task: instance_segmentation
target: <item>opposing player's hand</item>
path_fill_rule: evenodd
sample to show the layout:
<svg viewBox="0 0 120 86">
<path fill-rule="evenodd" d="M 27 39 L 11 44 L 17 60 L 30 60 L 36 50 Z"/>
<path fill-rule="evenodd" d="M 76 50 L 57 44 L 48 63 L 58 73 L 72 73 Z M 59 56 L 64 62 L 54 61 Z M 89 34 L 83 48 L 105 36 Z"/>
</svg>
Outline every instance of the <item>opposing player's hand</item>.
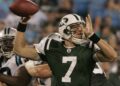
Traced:
<svg viewBox="0 0 120 86">
<path fill-rule="evenodd" d="M 86 18 L 86 29 L 85 27 L 84 32 L 87 38 L 94 33 L 93 30 L 93 28 L 91 18 L 89 14 Z"/>
<path fill-rule="evenodd" d="M 0 86 L 8 86 L 4 83 L 0 82 Z"/>
<path fill-rule="evenodd" d="M 21 19 L 21 23 L 27 23 L 28 21 L 31 17 L 32 16 L 27 16 L 29 17 L 22 17 Z"/>
</svg>

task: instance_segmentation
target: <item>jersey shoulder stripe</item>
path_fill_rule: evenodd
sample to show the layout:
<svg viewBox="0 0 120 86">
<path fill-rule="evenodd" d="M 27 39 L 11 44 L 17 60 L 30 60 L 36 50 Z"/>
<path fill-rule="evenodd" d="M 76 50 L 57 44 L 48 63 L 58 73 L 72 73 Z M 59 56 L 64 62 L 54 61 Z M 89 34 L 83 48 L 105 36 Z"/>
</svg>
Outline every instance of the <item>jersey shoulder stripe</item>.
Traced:
<svg viewBox="0 0 120 86">
<path fill-rule="evenodd" d="M 60 41 L 62 41 L 61 36 L 57 33 L 53 33 L 55 34 L 50 34 L 50 35 L 42 39 L 39 44 L 34 44 L 36 51 L 39 53 L 45 54 L 45 51 L 48 50 L 49 50 L 51 42 L 54 41 L 62 42 Z"/>
</svg>

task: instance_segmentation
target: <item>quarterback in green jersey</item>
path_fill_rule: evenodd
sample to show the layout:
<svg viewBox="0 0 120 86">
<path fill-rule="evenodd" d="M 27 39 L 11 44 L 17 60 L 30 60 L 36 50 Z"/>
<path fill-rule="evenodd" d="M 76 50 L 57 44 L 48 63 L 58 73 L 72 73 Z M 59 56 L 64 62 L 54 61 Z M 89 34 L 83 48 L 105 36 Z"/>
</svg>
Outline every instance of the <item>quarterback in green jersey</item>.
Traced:
<svg viewBox="0 0 120 86">
<path fill-rule="evenodd" d="M 55 83 L 56 83 L 55 86 L 90 86 L 92 72 L 95 65 L 96 61 L 112 61 L 116 59 L 117 55 L 113 48 L 102 39 L 97 36 L 93 31 L 93 29 L 91 19 L 89 15 L 86 17 L 86 21 L 83 20 L 79 15 L 75 14 L 68 14 L 61 19 L 58 29 L 59 29 L 59 33 L 54 33 L 42 39 L 40 43 L 36 44 L 34 44 L 34 47 L 28 47 L 24 39 L 24 34 L 27 23 L 27 20 L 30 18 L 23 18 L 19 24 L 17 30 L 17 34 L 15 42 L 14 51 L 19 55 L 27 58 L 39 60 L 41 56 L 41 59 L 47 62 L 51 70 L 54 77 Z"/>
</svg>

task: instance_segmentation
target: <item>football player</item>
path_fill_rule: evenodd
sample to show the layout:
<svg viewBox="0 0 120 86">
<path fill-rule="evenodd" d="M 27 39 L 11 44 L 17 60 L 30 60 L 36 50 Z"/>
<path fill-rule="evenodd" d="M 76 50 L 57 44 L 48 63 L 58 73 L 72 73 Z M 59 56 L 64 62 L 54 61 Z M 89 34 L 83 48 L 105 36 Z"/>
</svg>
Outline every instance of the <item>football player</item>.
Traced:
<svg viewBox="0 0 120 86">
<path fill-rule="evenodd" d="M 12 74 L 12 76 L 18 67 L 20 65 L 25 62 L 25 59 L 23 58 L 19 58 L 21 57 L 13 53 L 13 48 L 14 40 L 16 33 L 16 29 L 9 27 L 7 27 L 1 31 L 0 34 L 0 38 L 1 42 L 0 45 L 0 49 L 2 56 L 0 57 L 4 59 L 2 62 L 2 67 L 0 69 L 1 72 L 4 68 L 4 72 L 6 67 L 6 70 L 9 70 L 11 72 L 8 74 Z"/>
<path fill-rule="evenodd" d="M 16 33 L 16 29 L 9 27 L 3 27 L 5 28 L 1 29 L 0 34 L 0 52 L 1 56 L 0 57 L 1 61 L 0 62 L 1 66 L 0 69 L 0 73 L 7 75 L 14 75 L 14 74 L 16 70 L 21 64 L 25 63 L 25 59 L 23 58 L 19 58 L 21 57 L 13 53 L 13 48 L 14 40 Z"/>
<path fill-rule="evenodd" d="M 40 70 L 45 71 L 43 72 L 47 74 L 46 71 L 42 70 L 47 68 L 42 68 L 40 64 L 40 67 L 39 65 L 35 66 L 35 62 L 34 61 L 30 61 L 25 64 L 26 65 L 21 67 L 21 65 L 25 63 L 28 60 L 24 58 L 20 58 L 22 57 L 17 55 L 13 52 L 14 39 L 16 35 L 16 29 L 8 27 L 4 28 L 0 33 L 0 39 L 1 43 L 0 44 L 1 44 L 0 49 L 2 55 L 1 58 L 5 59 L 2 62 L 2 67 L 0 69 L 0 81 L 4 82 L 0 84 L 6 85 L 5 84 L 12 86 L 17 86 L 15 85 L 19 86 L 17 85 L 21 86 L 25 86 L 29 84 L 33 76 L 34 77 L 40 77 L 42 72 L 38 72 L 38 70 Z M 41 75 L 45 78 L 47 76 L 43 76 L 43 74 Z M 21 83 L 18 82 L 21 81 Z M 51 73 L 50 71 L 49 73 Z"/>
<path fill-rule="evenodd" d="M 46 78 L 50 77 L 52 73 L 50 72 L 51 70 L 49 68 L 48 64 L 41 64 L 41 63 L 40 61 L 38 65 L 38 61 L 29 61 L 19 67 L 16 71 L 14 75 L 13 76 L 2 74 L 0 72 L 0 81 L 7 84 L 9 86 L 28 86 L 33 84 L 32 82 L 34 81 L 32 80 L 36 78 L 36 80 L 39 76 L 39 80 L 41 78 Z M 45 86 L 51 86 L 51 84 L 45 81 L 45 83 L 44 81 Z M 38 80 L 37 80 L 40 86 L 41 82 Z M 5 85 L 0 85 L 0 86 L 4 86 Z"/>
<path fill-rule="evenodd" d="M 24 38 L 24 33 L 26 29 L 27 23 L 27 22 L 29 19 L 29 17 L 25 18 L 22 18 L 17 28 L 17 35 L 15 41 L 14 51 L 18 54 L 24 57 L 32 59 L 36 59 L 37 60 L 41 58 L 37 58 L 38 56 L 45 55 L 45 57 L 40 59 L 47 61 L 54 76 L 56 84 L 56 86 L 90 86 L 91 76 L 92 72 L 96 62 L 96 60 L 103 61 L 113 61 L 116 59 L 117 55 L 113 48 L 102 39 L 97 36 L 93 31 L 93 29 L 91 19 L 89 15 L 86 18 L 86 24 L 85 22 L 79 15 L 75 14 L 69 14 L 65 16 L 61 19 L 58 29 L 59 27 L 59 33 L 53 34 L 50 35 L 44 38 L 43 39 L 39 44 L 34 44 L 35 48 L 27 47 Z M 93 46 L 96 44 L 100 49 L 101 50 L 96 51 Z M 94 54 L 94 59 L 93 57 Z"/>
</svg>

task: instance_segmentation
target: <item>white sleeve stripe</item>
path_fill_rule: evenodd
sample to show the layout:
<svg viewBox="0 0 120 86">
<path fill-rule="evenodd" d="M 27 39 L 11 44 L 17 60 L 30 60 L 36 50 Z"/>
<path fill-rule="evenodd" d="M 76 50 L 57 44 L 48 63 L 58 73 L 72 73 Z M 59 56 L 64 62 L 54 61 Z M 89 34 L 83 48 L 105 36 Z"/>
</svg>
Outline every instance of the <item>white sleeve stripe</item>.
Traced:
<svg viewBox="0 0 120 86">
<path fill-rule="evenodd" d="M 93 73 L 96 74 L 103 74 L 104 72 L 100 65 L 101 64 L 97 62 L 96 64 L 98 68 L 94 68 Z"/>
<path fill-rule="evenodd" d="M 47 44 L 47 50 L 49 50 L 50 43 L 52 39 L 49 39 L 48 43 Z"/>
<path fill-rule="evenodd" d="M 39 54 L 40 52 L 37 47 L 37 44 L 34 44 L 35 49 Z"/>
<path fill-rule="evenodd" d="M 91 42 L 93 41 L 90 41 L 89 46 L 89 48 L 92 48 L 93 43 Z"/>
</svg>

